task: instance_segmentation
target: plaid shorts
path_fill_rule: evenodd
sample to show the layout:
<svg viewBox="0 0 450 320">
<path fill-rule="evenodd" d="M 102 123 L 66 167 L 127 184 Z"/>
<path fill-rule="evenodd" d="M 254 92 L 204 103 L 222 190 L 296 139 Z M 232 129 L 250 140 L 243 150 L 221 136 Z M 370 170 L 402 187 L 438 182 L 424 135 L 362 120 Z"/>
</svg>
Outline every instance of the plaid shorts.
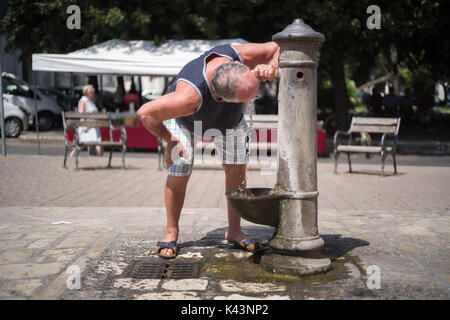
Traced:
<svg viewBox="0 0 450 320">
<path fill-rule="evenodd" d="M 234 129 L 228 129 L 226 135 L 218 134 L 217 130 L 205 132 L 203 138 L 211 139 L 215 149 L 215 154 L 207 154 L 208 148 L 203 154 L 200 149 L 195 148 L 197 141 L 202 138 L 190 131 L 178 121 L 175 119 L 170 119 L 163 122 L 165 126 L 178 141 L 180 141 L 189 157 L 188 159 L 181 157 L 175 149 L 172 152 L 172 159 L 173 163 L 168 170 L 170 176 L 186 176 L 190 175 L 192 171 L 194 158 L 200 156 L 201 160 L 211 164 L 211 162 L 225 164 L 246 164 L 248 160 L 248 152 L 246 143 L 249 139 L 248 134 L 248 127 L 244 117 Z"/>
</svg>

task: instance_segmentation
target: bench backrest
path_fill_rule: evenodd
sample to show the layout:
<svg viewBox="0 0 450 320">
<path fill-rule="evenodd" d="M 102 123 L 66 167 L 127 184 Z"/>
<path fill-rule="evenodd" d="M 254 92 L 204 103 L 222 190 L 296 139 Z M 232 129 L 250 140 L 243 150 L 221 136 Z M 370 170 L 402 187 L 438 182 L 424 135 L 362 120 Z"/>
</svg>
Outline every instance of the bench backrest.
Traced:
<svg viewBox="0 0 450 320">
<path fill-rule="evenodd" d="M 109 114 L 95 113 L 87 113 L 67 112 L 63 112 L 63 124 L 65 130 L 75 129 L 80 126 L 89 127 L 111 127 L 111 120 Z"/>
<path fill-rule="evenodd" d="M 252 118 L 253 125 L 253 129 L 266 129 L 270 130 L 277 129 L 278 127 L 278 115 L 265 115 L 255 114 L 250 117 L 251 116 L 246 114 L 245 116 L 245 120 L 246 120 L 248 126 L 250 126 L 250 121 Z"/>
<path fill-rule="evenodd" d="M 400 118 L 380 118 L 358 117 L 353 117 L 349 131 L 350 132 L 355 132 L 355 133 L 359 132 L 378 133 L 382 134 L 383 133 L 390 133 L 396 135 L 398 134 L 400 123 Z"/>
</svg>

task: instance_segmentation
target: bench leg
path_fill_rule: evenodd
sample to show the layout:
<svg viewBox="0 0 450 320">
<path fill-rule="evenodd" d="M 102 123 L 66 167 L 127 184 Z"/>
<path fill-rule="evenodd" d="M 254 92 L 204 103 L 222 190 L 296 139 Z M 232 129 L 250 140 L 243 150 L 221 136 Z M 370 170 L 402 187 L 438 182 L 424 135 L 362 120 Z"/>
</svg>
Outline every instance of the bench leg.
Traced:
<svg viewBox="0 0 450 320">
<path fill-rule="evenodd" d="M 382 152 L 381 155 L 381 162 L 382 160 L 381 169 L 381 176 L 384 176 L 384 171 L 385 161 L 386 155 L 385 157 L 385 152 Z"/>
<path fill-rule="evenodd" d="M 125 157 L 126 149 L 125 145 L 122 149 L 122 169 L 125 169 Z"/>
<path fill-rule="evenodd" d="M 339 152 L 335 151 L 334 155 L 335 161 L 334 169 L 334 173 L 337 174 L 337 170 L 338 162 Z"/>
<path fill-rule="evenodd" d="M 108 166 L 106 167 L 111 168 L 111 162 L 113 150 L 112 147 L 110 152 Z"/>
<path fill-rule="evenodd" d="M 351 153 L 347 152 L 347 155 L 349 167 L 349 171 L 351 174 L 352 170 L 351 163 L 350 154 Z"/>
<path fill-rule="evenodd" d="M 64 160 L 63 167 L 66 168 L 67 168 L 66 161 L 67 163 L 67 158 L 68 148 L 66 145 L 65 150 Z"/>
<path fill-rule="evenodd" d="M 393 155 L 394 172 L 394 174 L 397 174 L 397 170 L 396 166 L 397 168 L 396 161 L 396 156 L 395 152 L 391 155 Z"/>
<path fill-rule="evenodd" d="M 75 154 L 76 160 L 75 158 L 76 164 L 76 170 L 79 170 L 78 156 L 79 152 L 79 147 L 77 146 L 76 145 Z"/>
</svg>

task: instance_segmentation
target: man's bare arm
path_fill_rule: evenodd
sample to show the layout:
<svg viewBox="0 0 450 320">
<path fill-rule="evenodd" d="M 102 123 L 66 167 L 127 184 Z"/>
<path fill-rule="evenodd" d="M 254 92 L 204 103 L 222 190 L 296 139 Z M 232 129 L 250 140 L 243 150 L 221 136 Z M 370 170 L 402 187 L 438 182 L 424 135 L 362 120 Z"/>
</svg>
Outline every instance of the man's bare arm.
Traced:
<svg viewBox="0 0 450 320">
<path fill-rule="evenodd" d="M 177 83 L 175 91 L 164 95 L 154 100 L 143 105 L 137 112 L 138 117 L 146 128 L 153 134 L 161 138 L 169 143 L 174 141 L 171 134 L 162 123 L 165 119 L 166 120 L 194 114 L 201 101 L 200 97 L 196 90 L 190 85 L 182 81 Z"/>
<path fill-rule="evenodd" d="M 253 43 L 237 45 L 232 45 L 238 52 L 242 59 L 244 64 L 248 66 L 250 69 L 254 69 L 257 65 L 262 64 L 270 65 L 276 68 L 278 67 L 279 51 L 279 47 L 276 42 L 272 41 L 271 42 L 261 43 Z"/>
</svg>

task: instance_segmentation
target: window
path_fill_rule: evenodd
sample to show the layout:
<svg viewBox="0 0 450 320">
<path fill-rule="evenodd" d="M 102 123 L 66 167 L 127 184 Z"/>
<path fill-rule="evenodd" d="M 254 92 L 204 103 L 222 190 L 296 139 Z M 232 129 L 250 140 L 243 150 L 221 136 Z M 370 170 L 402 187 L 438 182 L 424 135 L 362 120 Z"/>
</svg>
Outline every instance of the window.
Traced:
<svg viewBox="0 0 450 320">
<path fill-rule="evenodd" d="M 34 98 L 34 92 L 27 84 L 20 81 L 16 79 L 7 77 L 2 77 L 2 80 L 3 92 L 9 94 L 27 97 L 30 98 Z"/>
</svg>

